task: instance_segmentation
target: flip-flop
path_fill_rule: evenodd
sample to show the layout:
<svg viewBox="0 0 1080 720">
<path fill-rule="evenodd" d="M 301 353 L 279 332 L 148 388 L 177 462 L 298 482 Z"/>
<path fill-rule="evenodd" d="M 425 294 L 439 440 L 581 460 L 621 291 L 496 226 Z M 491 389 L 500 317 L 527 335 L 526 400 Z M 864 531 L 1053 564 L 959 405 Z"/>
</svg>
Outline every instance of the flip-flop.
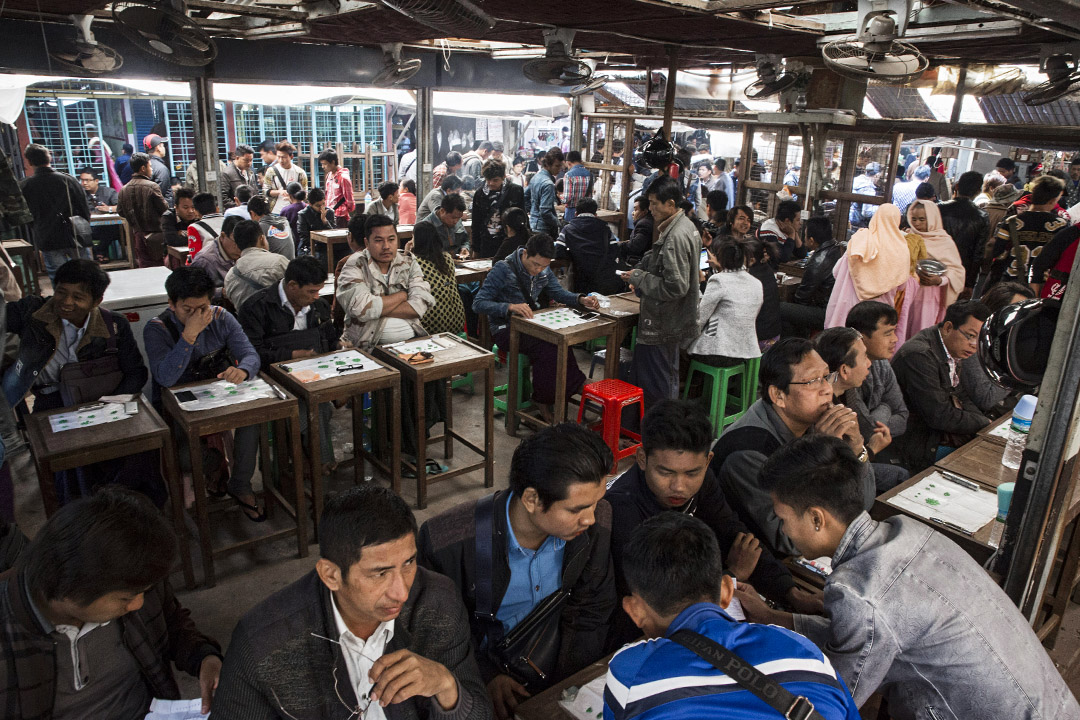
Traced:
<svg viewBox="0 0 1080 720">
<path fill-rule="evenodd" d="M 264 522 L 267 518 L 264 510 L 260 510 L 257 506 L 247 503 L 240 499 L 240 497 L 230 492 L 228 494 L 242 509 L 242 514 L 251 521 L 257 523 Z M 248 514 L 248 510 L 258 513 L 256 517 Z"/>
<path fill-rule="evenodd" d="M 425 460 L 425 467 L 429 475 L 430 474 L 438 474 L 446 472 L 450 469 L 448 466 L 440 463 L 433 459 L 429 458 Z"/>
</svg>

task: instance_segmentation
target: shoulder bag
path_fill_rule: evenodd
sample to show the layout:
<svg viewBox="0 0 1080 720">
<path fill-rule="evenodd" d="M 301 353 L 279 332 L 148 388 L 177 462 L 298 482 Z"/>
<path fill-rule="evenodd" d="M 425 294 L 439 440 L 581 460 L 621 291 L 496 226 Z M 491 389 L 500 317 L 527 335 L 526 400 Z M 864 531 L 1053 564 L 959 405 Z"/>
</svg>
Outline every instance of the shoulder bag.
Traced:
<svg viewBox="0 0 1080 720">
<path fill-rule="evenodd" d="M 733 652 L 716 642 L 696 632 L 686 629 L 681 629 L 672 634 L 669 639 L 684 647 L 705 660 L 774 709 L 781 716 L 790 720 L 824 720 L 823 716 L 816 711 L 812 703 L 804 696 L 796 696 Z"/>
<path fill-rule="evenodd" d="M 481 499 L 476 505 L 475 514 L 476 537 L 475 542 L 475 584 L 476 606 L 474 614 L 484 630 L 489 657 L 499 669 L 531 691 L 542 689 L 548 685 L 556 668 L 561 642 L 560 624 L 562 607 L 571 595 L 571 589 L 580 575 L 564 576 L 561 588 L 540 601 L 512 630 L 504 635 L 493 599 L 494 497 L 494 493 Z"/>
<path fill-rule="evenodd" d="M 122 381 L 124 375 L 120 366 L 116 338 L 116 319 L 111 312 L 103 308 L 99 308 L 108 330 L 107 348 L 103 356 L 95 359 L 68 363 L 61 367 L 58 377 L 59 392 L 65 407 L 95 401 L 104 395 L 112 393 Z"/>
</svg>

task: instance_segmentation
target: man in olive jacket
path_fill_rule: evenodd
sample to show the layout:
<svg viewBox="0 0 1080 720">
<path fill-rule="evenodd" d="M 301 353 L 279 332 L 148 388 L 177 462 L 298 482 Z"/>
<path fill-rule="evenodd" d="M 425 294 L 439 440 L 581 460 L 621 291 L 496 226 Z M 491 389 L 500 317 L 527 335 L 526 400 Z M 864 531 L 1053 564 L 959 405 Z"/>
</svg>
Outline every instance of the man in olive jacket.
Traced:
<svg viewBox="0 0 1080 720">
<path fill-rule="evenodd" d="M 700 296 L 699 281 L 700 236 L 693 223 L 679 207 L 682 197 L 678 182 L 671 178 L 663 177 L 651 184 L 647 192 L 651 214 L 655 222 L 654 241 L 649 251 L 634 270 L 621 273 L 622 278 L 632 286 L 641 299 L 637 343 L 634 351 L 630 382 L 643 389 L 646 411 L 655 401 L 677 397 L 679 347 L 698 335 L 697 319 Z"/>
</svg>

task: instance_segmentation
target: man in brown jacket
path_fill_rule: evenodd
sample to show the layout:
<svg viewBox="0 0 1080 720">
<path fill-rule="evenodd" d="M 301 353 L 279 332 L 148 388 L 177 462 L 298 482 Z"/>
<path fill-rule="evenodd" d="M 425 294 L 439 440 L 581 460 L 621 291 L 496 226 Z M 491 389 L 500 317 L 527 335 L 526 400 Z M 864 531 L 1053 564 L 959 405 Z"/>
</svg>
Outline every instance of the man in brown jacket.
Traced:
<svg viewBox="0 0 1080 720">
<path fill-rule="evenodd" d="M 134 153 L 131 158 L 130 163 L 133 173 L 131 181 L 120 190 L 117 211 L 131 224 L 136 267 L 162 266 L 164 249 L 163 237 L 161 233 L 161 216 L 169 207 L 158 185 L 152 178 L 152 170 L 149 157 L 144 153 Z"/>
<path fill-rule="evenodd" d="M 66 505 L 53 515 L 23 552 L 14 569 L 0 576 L 0 717 L 45 720 L 55 717 L 142 719 L 154 698 L 179 699 L 180 695 L 171 664 L 199 678 L 203 711 L 208 713 L 222 665 L 220 645 L 198 631 L 185 608 L 175 599 L 167 580 L 178 543 L 165 517 L 138 493 L 108 487 L 93 496 Z"/>
</svg>

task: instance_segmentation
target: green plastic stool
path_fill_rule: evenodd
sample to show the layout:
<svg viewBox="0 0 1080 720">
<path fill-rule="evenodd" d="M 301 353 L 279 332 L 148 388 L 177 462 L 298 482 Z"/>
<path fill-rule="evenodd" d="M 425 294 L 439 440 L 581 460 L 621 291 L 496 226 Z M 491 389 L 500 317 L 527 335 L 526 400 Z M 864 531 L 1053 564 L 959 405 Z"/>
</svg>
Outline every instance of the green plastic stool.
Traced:
<svg viewBox="0 0 1080 720">
<path fill-rule="evenodd" d="M 474 394 L 474 376 L 473 372 L 469 372 L 452 380 L 451 385 L 451 389 L 454 390 L 465 387 L 468 387 L 470 394 Z M 467 339 L 467 335 L 464 331 L 457 334 L 460 339 Z"/>
<path fill-rule="evenodd" d="M 715 436 L 719 436 L 725 427 L 733 423 L 741 417 L 749 407 L 748 396 L 745 385 L 746 363 L 729 367 L 715 367 L 692 359 L 682 397 L 687 399 L 694 374 L 698 372 L 711 380 L 709 414 Z M 738 378 L 740 398 L 730 394 L 730 382 Z"/>
<path fill-rule="evenodd" d="M 759 393 L 759 379 L 760 357 L 748 359 L 745 365 L 747 371 L 744 373 L 743 388 L 743 397 L 748 399 L 746 410 L 758 399 Z"/>
<path fill-rule="evenodd" d="M 531 365 L 526 355 L 519 353 L 518 360 L 518 399 L 517 406 L 520 411 L 534 406 L 532 400 Z M 505 414 L 507 410 L 507 403 L 505 398 L 508 393 L 509 383 L 494 387 L 493 394 L 493 400 L 494 412 Z M 498 359 L 499 349 L 497 345 L 493 345 L 492 351 Z"/>
</svg>

